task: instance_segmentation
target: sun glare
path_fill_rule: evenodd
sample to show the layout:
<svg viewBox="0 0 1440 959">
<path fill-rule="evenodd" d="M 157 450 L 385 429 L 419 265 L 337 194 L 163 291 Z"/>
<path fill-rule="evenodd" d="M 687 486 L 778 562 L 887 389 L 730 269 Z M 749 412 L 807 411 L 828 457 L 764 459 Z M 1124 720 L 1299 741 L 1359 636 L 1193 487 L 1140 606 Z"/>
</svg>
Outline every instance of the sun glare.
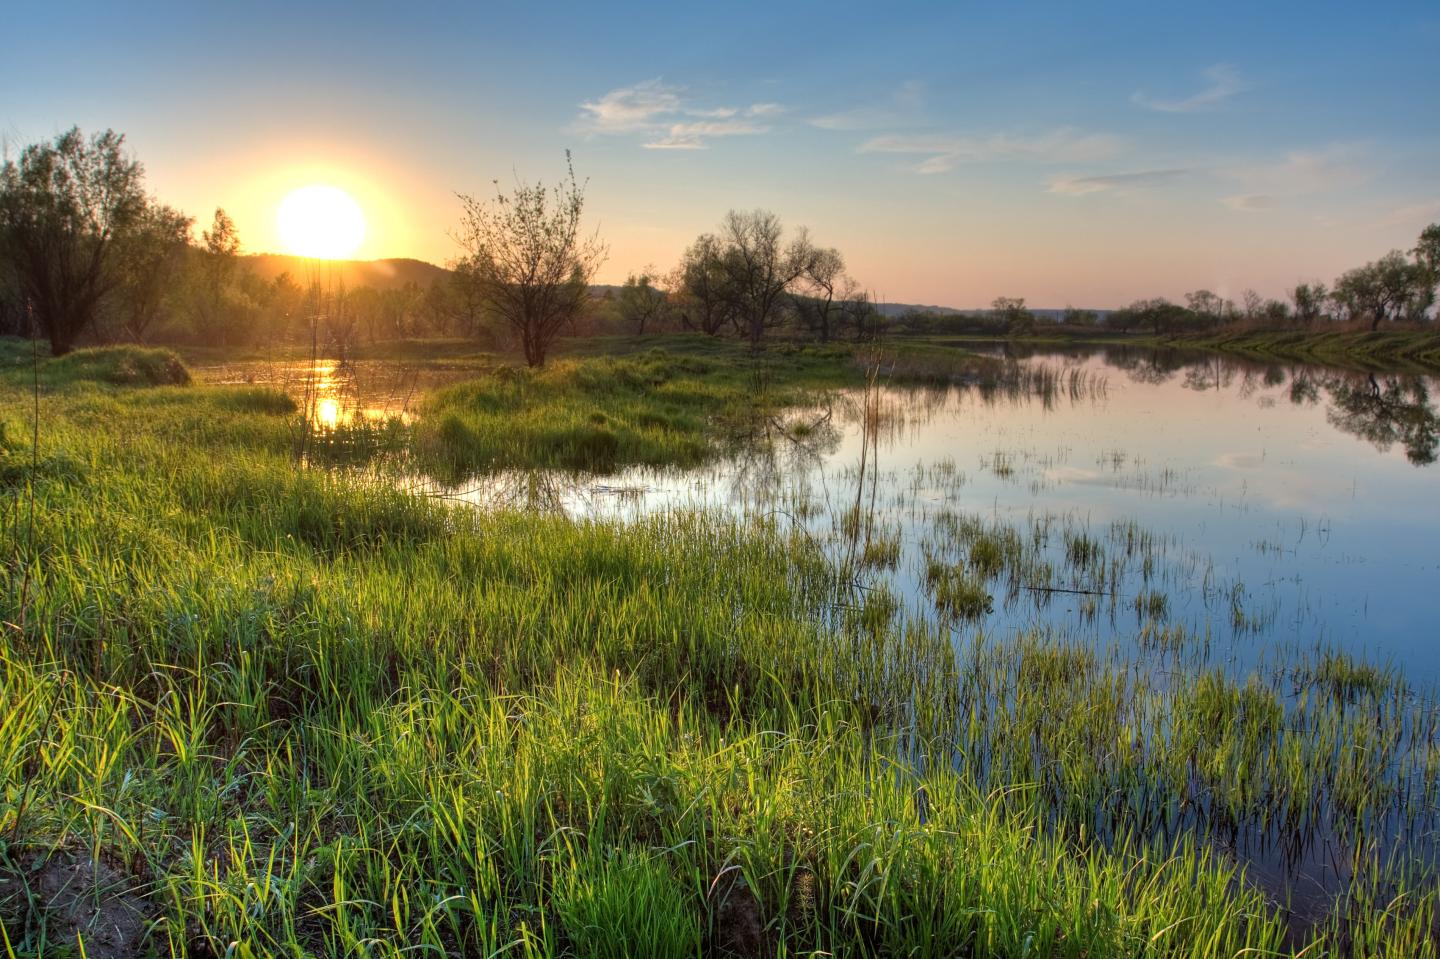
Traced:
<svg viewBox="0 0 1440 959">
<path fill-rule="evenodd" d="M 287 195 L 278 207 L 277 226 L 280 239 L 290 253 L 305 257 L 321 259 L 347 258 L 354 254 L 365 236 L 366 224 L 361 208 L 349 194 L 332 186 L 317 184 L 298 188 Z"/>
</svg>

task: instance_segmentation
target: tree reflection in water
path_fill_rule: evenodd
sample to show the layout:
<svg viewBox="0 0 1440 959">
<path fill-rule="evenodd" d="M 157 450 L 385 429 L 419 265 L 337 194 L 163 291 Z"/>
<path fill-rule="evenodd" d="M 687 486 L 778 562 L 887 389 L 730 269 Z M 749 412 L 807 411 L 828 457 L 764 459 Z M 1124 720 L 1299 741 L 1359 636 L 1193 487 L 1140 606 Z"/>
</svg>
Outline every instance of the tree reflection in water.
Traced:
<svg viewBox="0 0 1440 959">
<path fill-rule="evenodd" d="M 1363 378 L 1335 377 L 1325 384 L 1332 405 L 1327 417 L 1331 424 L 1344 431 L 1365 439 L 1383 451 L 1398 443 L 1402 445 L 1410 462 L 1416 465 L 1430 465 L 1437 459 L 1437 441 L 1440 437 L 1440 419 L 1432 403 L 1427 385 L 1423 377 L 1371 374 Z"/>
</svg>

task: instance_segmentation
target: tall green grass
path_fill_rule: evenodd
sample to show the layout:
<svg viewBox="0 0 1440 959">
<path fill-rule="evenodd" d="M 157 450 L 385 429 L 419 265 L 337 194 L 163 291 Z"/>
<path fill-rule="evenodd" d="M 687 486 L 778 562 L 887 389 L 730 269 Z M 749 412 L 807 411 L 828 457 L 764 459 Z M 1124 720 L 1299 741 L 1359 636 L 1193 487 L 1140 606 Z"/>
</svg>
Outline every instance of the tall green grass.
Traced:
<svg viewBox="0 0 1440 959">
<path fill-rule="evenodd" d="M 956 644 L 945 626 L 901 615 L 882 590 L 854 616 L 852 592 L 816 542 L 779 524 L 684 513 L 626 525 L 454 508 L 403 492 L 371 472 L 328 471 L 296 462 L 294 407 L 266 391 L 60 382 L 42 395 L 38 469 L 23 431 L 27 370 L 0 377 L 6 420 L 0 561 L 0 946 L 12 955 L 96 954 L 101 946 L 162 955 L 522 955 L 1187 956 L 1295 954 L 1434 955 L 1436 891 L 1424 873 L 1366 867 L 1330 920 L 1298 927 L 1217 843 L 1216 823 L 1343 812 L 1358 820 L 1436 783 L 1440 769 L 1433 728 L 1415 733 L 1431 749 L 1401 756 L 1396 726 L 1424 721 L 1389 674 L 1333 657 L 1296 676 L 1315 692 L 1292 710 L 1268 682 L 1181 670 L 1161 682 L 1114 656 L 1043 635 Z M 631 361 L 577 360 L 541 374 L 501 373 L 437 397 L 421 422 L 453 413 L 474 436 L 466 468 L 573 455 L 554 425 L 597 405 L 615 418 L 616 462 L 713 440 L 716 398 L 742 393 L 744 375 L 685 358 L 645 355 Z M 955 576 L 997 582 L 1030 548 L 999 529 L 956 521 Z M 62 864 L 86 863 L 88 912 L 62 908 L 50 881 Z M 144 929 L 106 946 L 102 925 L 125 903 L 140 903 Z M 1070 540 L 1087 571 L 1105 569 L 1099 544 Z M 775 372 L 769 397 L 816 382 Z M 650 402 L 674 428 L 643 420 Z"/>
</svg>

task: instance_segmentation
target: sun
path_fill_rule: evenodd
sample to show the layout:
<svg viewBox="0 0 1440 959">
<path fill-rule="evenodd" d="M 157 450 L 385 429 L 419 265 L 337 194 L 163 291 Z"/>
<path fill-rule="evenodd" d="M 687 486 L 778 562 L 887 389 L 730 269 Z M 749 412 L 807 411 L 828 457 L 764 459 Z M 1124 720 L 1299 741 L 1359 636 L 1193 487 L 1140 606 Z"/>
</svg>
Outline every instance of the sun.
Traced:
<svg viewBox="0 0 1440 959">
<path fill-rule="evenodd" d="M 366 231 L 365 219 L 360 207 L 352 197 L 341 189 L 329 185 L 315 184 L 295 189 L 282 200 L 278 209 L 277 226 L 280 239 L 290 253 L 308 258 L 327 259 L 340 259 L 352 256 L 364 238 Z"/>
</svg>

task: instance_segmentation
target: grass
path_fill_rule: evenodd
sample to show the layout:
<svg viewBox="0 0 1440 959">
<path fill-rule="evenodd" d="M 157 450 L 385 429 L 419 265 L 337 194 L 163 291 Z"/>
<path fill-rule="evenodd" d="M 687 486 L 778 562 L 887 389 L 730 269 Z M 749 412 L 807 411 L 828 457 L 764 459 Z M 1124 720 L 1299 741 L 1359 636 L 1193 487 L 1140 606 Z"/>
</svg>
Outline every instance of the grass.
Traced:
<svg viewBox="0 0 1440 959">
<path fill-rule="evenodd" d="M 281 394 L 249 387 L 119 385 L 107 375 L 45 372 L 38 451 L 29 447 L 30 370 L 18 362 L 1 373 L 0 514 L 0 911 L 6 955 L 164 955 L 664 955 L 1044 956 L 1436 955 L 1434 879 L 1363 859 L 1345 899 L 1313 926 L 1296 926 L 1218 841 L 1226 830 L 1286 824 L 1290 836 L 1320 818 L 1364 847 L 1367 828 L 1419 807 L 1440 776 L 1433 712 L 1394 676 L 1347 659 L 1315 659 L 1298 699 L 1283 690 L 1300 672 L 1236 678 L 1179 664 L 1162 680 L 1115 653 L 1034 632 L 999 641 L 904 614 L 883 588 L 858 604 L 822 545 L 778 522 L 678 513 L 621 525 L 510 511 L 477 512 L 407 493 L 373 472 L 306 467 L 295 459 L 296 410 Z M 467 432 L 454 461 L 467 468 L 689 462 L 753 417 L 856 375 L 848 355 L 804 352 L 773 357 L 760 377 L 712 357 L 646 352 L 626 357 L 572 358 L 540 373 L 497 369 L 429 400 L 414 442 L 444 444 L 450 417 Z M 1032 580 L 1112 589 L 1116 562 L 1141 563 L 1154 546 L 1132 527 L 1090 532 L 1017 527 L 950 514 L 926 544 L 942 586 L 960 598 Z M 62 870 L 86 895 L 65 899 L 55 891 Z M 869 562 L 895 562 L 883 533 Z M 609 453 L 591 456 L 600 429 L 615 437 Z"/>
<path fill-rule="evenodd" d="M 1356 370 L 1428 372 L 1440 371 L 1440 333 L 1431 328 L 1390 328 L 1373 331 L 1350 328 L 1286 329 L 1282 330 L 1240 329 L 1190 334 L 1116 333 L 1093 329 L 1050 327 L 1029 336 L 1010 337 L 981 334 L 904 338 L 905 349 L 915 354 L 988 345 L 1007 344 L 1061 349 L 1083 346 L 1147 348 L 1160 347 L 1210 351 L 1269 361 L 1281 360 L 1323 364 Z"/>
</svg>

